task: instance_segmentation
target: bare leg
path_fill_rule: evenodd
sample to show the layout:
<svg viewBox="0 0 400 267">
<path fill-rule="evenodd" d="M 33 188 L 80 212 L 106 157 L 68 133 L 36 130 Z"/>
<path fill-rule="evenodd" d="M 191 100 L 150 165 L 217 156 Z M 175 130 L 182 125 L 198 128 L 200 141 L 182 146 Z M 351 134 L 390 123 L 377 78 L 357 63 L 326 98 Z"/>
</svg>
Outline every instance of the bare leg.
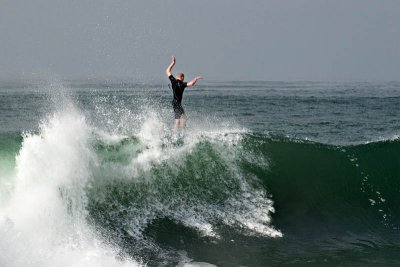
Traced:
<svg viewBox="0 0 400 267">
<path fill-rule="evenodd" d="M 174 129 L 175 131 L 179 129 L 180 121 L 180 119 L 175 119 L 175 124 Z"/>
<path fill-rule="evenodd" d="M 186 125 L 186 115 L 185 113 L 183 114 L 182 115 L 180 119 L 180 127 L 183 129 L 185 129 Z"/>
</svg>

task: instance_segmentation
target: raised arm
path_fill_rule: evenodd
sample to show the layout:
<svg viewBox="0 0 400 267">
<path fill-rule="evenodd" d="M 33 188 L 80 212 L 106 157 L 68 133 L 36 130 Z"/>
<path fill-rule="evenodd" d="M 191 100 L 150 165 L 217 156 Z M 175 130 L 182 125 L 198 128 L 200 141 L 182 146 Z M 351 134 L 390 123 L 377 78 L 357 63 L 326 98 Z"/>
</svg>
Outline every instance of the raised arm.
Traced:
<svg viewBox="0 0 400 267">
<path fill-rule="evenodd" d="M 194 79 L 187 83 L 187 86 L 190 87 L 194 86 L 198 80 L 202 79 L 202 77 L 200 76 L 195 77 Z"/>
<path fill-rule="evenodd" d="M 171 74 L 172 69 L 174 66 L 176 62 L 175 56 L 172 56 L 172 60 L 170 64 L 166 70 L 166 75 L 169 77 Z"/>
</svg>

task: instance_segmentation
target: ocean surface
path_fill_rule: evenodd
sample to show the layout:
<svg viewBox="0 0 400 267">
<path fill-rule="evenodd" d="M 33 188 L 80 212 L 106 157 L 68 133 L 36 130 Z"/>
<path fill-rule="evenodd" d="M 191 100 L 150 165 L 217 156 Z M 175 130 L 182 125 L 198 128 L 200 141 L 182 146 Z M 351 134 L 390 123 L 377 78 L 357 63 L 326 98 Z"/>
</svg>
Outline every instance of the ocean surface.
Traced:
<svg viewBox="0 0 400 267">
<path fill-rule="evenodd" d="M 173 132 L 172 94 L 166 82 L 148 84 L 123 82 L 75 81 L 36 81 L 0 82 L 0 266 L 400 266 L 400 83 L 244 82 L 224 82 L 200 81 L 197 87 L 185 89 L 183 104 L 188 117 L 187 128 L 184 132 Z"/>
</svg>

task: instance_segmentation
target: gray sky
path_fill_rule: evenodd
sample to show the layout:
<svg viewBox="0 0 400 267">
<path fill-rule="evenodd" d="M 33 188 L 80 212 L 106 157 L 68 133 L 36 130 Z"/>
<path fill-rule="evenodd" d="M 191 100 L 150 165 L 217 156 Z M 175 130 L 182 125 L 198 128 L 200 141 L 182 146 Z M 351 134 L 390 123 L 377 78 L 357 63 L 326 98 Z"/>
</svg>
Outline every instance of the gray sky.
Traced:
<svg viewBox="0 0 400 267">
<path fill-rule="evenodd" d="M 0 79 L 31 78 L 56 76 L 63 79 L 88 78 L 98 79 L 161 80 L 173 53 L 177 58 L 176 71 L 184 71 L 188 78 L 198 74 L 209 80 L 281 80 L 370 81 L 400 80 L 400 0 L 254 0 L 250 1 L 236 0 L 169 0 L 33 0 L 0 0 Z"/>
</svg>

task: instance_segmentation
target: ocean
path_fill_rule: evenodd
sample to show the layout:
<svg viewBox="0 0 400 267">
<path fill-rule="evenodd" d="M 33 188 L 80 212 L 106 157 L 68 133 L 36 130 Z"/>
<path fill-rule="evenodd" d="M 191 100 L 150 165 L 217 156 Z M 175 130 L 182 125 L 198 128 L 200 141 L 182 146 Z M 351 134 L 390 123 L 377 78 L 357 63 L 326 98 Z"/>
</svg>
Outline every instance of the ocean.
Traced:
<svg viewBox="0 0 400 267">
<path fill-rule="evenodd" d="M 400 266 L 400 254 L 400 82 L 330 82 L 200 81 L 195 87 L 186 89 L 182 103 L 188 117 L 186 130 L 180 133 L 173 130 L 172 94 L 166 82 L 138 83 L 115 81 L 0 81 L 0 266 Z"/>
</svg>

